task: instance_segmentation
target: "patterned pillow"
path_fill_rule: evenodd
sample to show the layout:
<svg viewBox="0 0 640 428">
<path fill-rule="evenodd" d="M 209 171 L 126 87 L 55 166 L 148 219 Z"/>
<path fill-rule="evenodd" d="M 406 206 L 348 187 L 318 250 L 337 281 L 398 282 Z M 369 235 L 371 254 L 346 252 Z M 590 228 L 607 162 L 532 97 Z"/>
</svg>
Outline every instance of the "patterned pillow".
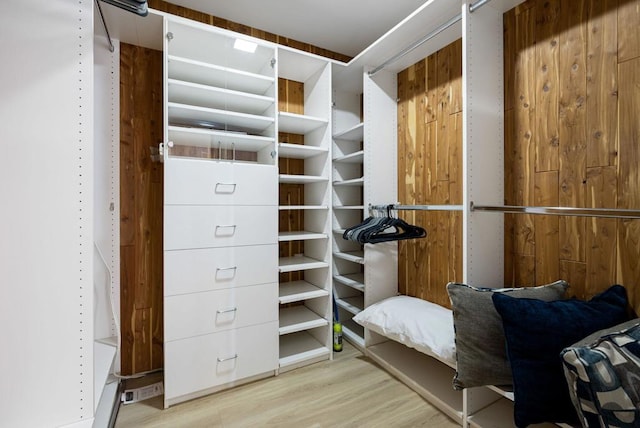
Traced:
<svg viewBox="0 0 640 428">
<path fill-rule="evenodd" d="M 589 344 L 583 344 L 582 341 L 563 350 L 561 354 L 564 365 L 564 370 L 571 398 L 583 427 L 640 427 L 640 319 L 636 319 L 631 323 L 625 323 L 607 330 L 600 338 Z"/>
</svg>

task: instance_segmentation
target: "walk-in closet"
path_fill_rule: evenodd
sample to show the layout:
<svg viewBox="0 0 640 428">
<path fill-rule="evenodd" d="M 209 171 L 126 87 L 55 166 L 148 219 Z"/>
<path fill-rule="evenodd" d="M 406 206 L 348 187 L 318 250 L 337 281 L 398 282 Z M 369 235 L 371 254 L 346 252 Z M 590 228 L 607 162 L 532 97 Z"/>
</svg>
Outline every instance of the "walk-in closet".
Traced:
<svg viewBox="0 0 640 428">
<path fill-rule="evenodd" d="M 6 404 L 0 426 L 119 427 L 184 420 L 211 426 L 370 426 L 399 424 L 455 427 L 590 426 L 596 406 L 583 396 L 587 369 L 573 368 L 564 353 L 592 351 L 608 340 L 630 341 L 640 307 L 640 121 L 640 0 L 407 0 L 396 6 L 407 10 L 384 25 L 370 17 L 381 32 L 359 48 L 345 51 L 366 29 L 351 27 L 353 39 L 323 46 L 313 24 L 295 38 L 288 26 L 269 27 L 254 3 L 236 20 L 225 7 L 194 0 L 80 0 L 74 3 L 9 0 L 0 7 L 6 63 L 1 70 L 0 137 L 6 151 L 0 166 L 4 201 L 0 270 L 7 296 L 0 305 L 8 337 L 1 363 Z M 466 376 L 461 317 L 465 309 L 498 322 L 498 342 L 509 382 L 471 381 Z M 524 403 L 546 398 L 522 379 L 521 342 L 546 344 L 550 324 L 561 347 L 552 351 L 567 413 L 535 415 Z M 574 338 L 562 311 L 514 329 L 502 298 L 514 289 L 526 299 L 509 298 L 513 307 L 539 301 L 541 314 L 565 304 L 588 306 L 611 293 L 622 293 L 615 316 L 597 312 L 572 330 L 586 333 Z M 279 15 L 280 22 L 302 20 L 294 4 Z M 461 304 L 455 286 L 475 295 Z M 626 359 L 623 374 L 638 370 Z"/>
</svg>

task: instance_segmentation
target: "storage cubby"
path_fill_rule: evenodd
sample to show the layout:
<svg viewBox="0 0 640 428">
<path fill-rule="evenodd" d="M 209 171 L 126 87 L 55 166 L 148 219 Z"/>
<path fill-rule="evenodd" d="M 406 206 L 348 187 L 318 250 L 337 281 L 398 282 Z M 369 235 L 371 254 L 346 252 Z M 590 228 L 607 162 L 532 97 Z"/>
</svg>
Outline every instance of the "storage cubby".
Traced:
<svg viewBox="0 0 640 428">
<path fill-rule="evenodd" d="M 168 135 L 167 149 L 173 156 L 200 157 L 275 165 L 276 99 L 275 49 L 234 33 L 221 31 L 213 32 L 185 22 L 168 21 L 166 34 L 169 51 L 165 52 L 166 108 Z M 241 40 L 255 47 L 255 52 L 248 52 L 238 49 L 234 44 Z"/>
<path fill-rule="evenodd" d="M 331 81 L 330 64 L 322 58 L 288 49 L 279 49 L 278 54 L 278 150 L 280 197 L 280 226 L 279 231 L 280 253 L 279 265 L 280 337 L 280 372 L 331 357 L 332 298 L 330 252 L 332 240 L 330 194 L 331 185 L 330 176 L 330 107 Z"/>
</svg>

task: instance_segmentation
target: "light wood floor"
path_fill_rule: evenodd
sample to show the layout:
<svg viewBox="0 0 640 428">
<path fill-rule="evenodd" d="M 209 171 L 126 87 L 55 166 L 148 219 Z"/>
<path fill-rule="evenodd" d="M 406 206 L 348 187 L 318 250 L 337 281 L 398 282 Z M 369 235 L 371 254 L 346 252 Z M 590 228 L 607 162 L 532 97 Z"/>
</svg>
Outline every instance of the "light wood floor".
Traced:
<svg viewBox="0 0 640 428">
<path fill-rule="evenodd" d="M 450 428 L 459 426 L 402 383 L 364 356 L 347 342 L 342 353 L 334 353 L 334 360 L 314 364 L 269 378 L 173 406 L 166 410 L 162 410 L 162 397 L 156 397 L 142 402 L 121 406 L 116 423 L 116 428 L 147 427 L 244 427 L 368 427 L 419 427 Z"/>
</svg>

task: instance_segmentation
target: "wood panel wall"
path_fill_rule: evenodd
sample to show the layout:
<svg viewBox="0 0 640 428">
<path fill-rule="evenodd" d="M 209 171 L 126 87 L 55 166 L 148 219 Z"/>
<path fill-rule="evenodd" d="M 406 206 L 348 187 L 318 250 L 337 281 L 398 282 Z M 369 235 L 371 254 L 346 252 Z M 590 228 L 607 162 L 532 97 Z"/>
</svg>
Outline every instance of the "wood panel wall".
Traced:
<svg viewBox="0 0 640 428">
<path fill-rule="evenodd" d="M 540 205 L 605 208 L 640 208 L 640 55 L 640 0 L 529 0 L 504 15 L 505 47 L 505 203 L 512 205 Z M 587 299 L 615 282 L 626 286 L 636 310 L 640 309 L 640 220 L 593 219 L 545 216 L 510 215 L 505 217 L 505 279 L 511 285 L 543 284 L 562 278 L 570 281 L 572 294 Z"/>
<path fill-rule="evenodd" d="M 398 196 L 401 204 L 462 204 L 462 41 L 458 40 L 398 74 Z M 424 227 L 427 231 L 427 238 L 399 242 L 399 290 L 403 294 L 421 298 L 449 307 L 450 303 L 445 287 L 449 281 L 462 281 L 462 215 L 458 212 L 434 212 L 406 211 L 399 214 L 408 222 Z"/>
<path fill-rule="evenodd" d="M 299 114 L 304 114 L 304 83 L 278 78 L 278 111 Z M 279 187 L 279 205 L 304 205 L 304 185 L 299 184 L 281 183 Z M 300 210 L 282 210 L 279 214 L 279 232 L 299 231 L 304 229 L 304 212 Z M 279 158 L 279 174 L 304 175 L 304 159 Z M 279 257 L 288 257 L 304 253 L 304 241 L 279 242 Z M 293 144 L 304 144 L 304 135 L 280 132 L 277 141 Z M 287 282 L 303 279 L 303 272 L 289 272 L 279 274 L 279 282 Z"/>
<path fill-rule="evenodd" d="M 162 368 L 163 364 L 163 267 L 162 243 L 163 233 L 163 165 L 159 162 L 152 162 L 150 148 L 155 148 L 163 140 L 162 89 L 162 52 L 121 43 L 120 49 L 121 54 L 120 71 L 120 205 L 121 303 L 120 307 L 122 336 L 121 359 L 121 372 L 125 375 Z"/>
<path fill-rule="evenodd" d="M 148 3 L 151 8 L 178 16 L 183 17 L 207 24 L 265 40 L 322 56 L 344 62 L 349 62 L 352 57 L 282 36 L 254 28 L 238 23 L 180 6 L 171 3 L 163 0 L 149 0 Z"/>
</svg>

